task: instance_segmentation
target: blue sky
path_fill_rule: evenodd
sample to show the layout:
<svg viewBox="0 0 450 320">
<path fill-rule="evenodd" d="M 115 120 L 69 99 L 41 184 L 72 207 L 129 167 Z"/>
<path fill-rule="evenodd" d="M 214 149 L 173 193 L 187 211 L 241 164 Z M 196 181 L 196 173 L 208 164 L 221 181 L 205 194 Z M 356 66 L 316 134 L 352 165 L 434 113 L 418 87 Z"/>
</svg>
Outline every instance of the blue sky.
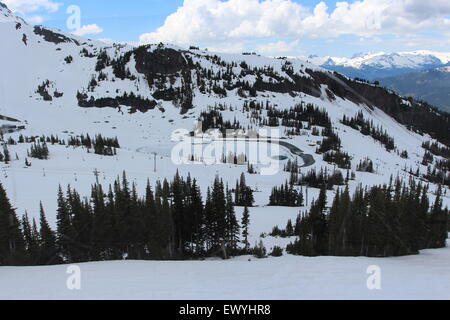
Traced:
<svg viewBox="0 0 450 320">
<path fill-rule="evenodd" d="M 81 35 L 95 39 L 109 39 L 121 42 L 146 43 L 164 41 L 186 46 L 191 44 L 209 48 L 213 50 L 235 52 L 251 50 L 270 55 L 304 55 L 315 54 L 323 56 L 351 56 L 356 53 L 379 51 L 402 51 L 423 50 L 450 51 L 450 0 L 435 0 L 425 3 L 421 0 L 370 0 L 348 1 L 337 6 L 336 1 L 298 0 L 147 0 L 118 1 L 96 0 L 3 0 L 12 10 L 33 22 L 71 32 L 66 25 L 68 15 L 65 10 L 71 5 L 79 6 L 81 13 L 81 22 L 82 30 L 77 30 Z"/>
</svg>

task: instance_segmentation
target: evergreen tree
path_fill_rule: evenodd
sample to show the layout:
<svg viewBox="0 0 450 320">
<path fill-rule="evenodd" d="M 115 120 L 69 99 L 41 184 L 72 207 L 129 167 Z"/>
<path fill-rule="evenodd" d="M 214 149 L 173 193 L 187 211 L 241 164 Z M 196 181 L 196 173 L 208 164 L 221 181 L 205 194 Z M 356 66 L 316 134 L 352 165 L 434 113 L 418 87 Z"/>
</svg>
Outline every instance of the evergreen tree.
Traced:
<svg viewBox="0 0 450 320">
<path fill-rule="evenodd" d="M 39 253 L 39 236 L 37 232 L 35 222 L 33 227 L 31 224 L 27 213 L 26 211 L 22 218 L 22 228 L 24 236 L 25 246 L 27 257 L 28 264 L 35 265 L 38 263 Z"/>
<path fill-rule="evenodd" d="M 40 264 L 44 265 L 55 264 L 60 263 L 60 257 L 58 256 L 58 252 L 56 244 L 56 237 L 54 233 L 51 229 L 47 221 L 43 207 L 42 202 L 40 204 L 40 228 L 39 232 L 40 238 Z"/>
<path fill-rule="evenodd" d="M 24 263 L 25 245 L 23 236 L 19 221 L 15 212 L 15 211 L 11 205 L 4 188 L 2 184 L 0 184 L 0 265 L 19 265 Z"/>
<path fill-rule="evenodd" d="M 228 244 L 232 251 L 236 253 L 237 245 L 239 241 L 240 227 L 236 217 L 231 193 L 227 187 L 226 194 L 226 209 L 225 207 L 226 213 L 226 236 Z"/>
<path fill-rule="evenodd" d="M 434 205 L 433 205 L 430 216 L 430 234 L 428 248 L 441 248 L 446 246 L 446 241 L 448 237 L 447 229 L 448 219 L 448 214 L 447 210 L 442 210 L 442 187 L 440 186 L 438 190 Z"/>
<path fill-rule="evenodd" d="M 250 216 L 248 207 L 245 207 L 244 210 L 241 225 L 242 223 L 242 236 L 244 240 L 245 250 L 245 252 L 248 252 L 249 246 L 250 245 L 248 239 L 249 234 Z"/>
<path fill-rule="evenodd" d="M 60 185 L 58 189 L 57 202 L 57 212 L 56 216 L 57 220 L 57 245 L 60 252 L 62 256 L 65 261 L 72 261 L 71 254 L 71 249 L 72 241 L 74 234 L 72 227 L 70 214 L 67 202 L 64 197 L 64 194 Z"/>
<path fill-rule="evenodd" d="M 328 247 L 328 229 L 326 213 L 326 205 L 327 203 L 326 190 L 322 189 L 319 196 L 318 200 L 314 203 L 311 209 L 309 217 L 311 225 L 311 238 L 314 255 L 326 255 Z"/>
<path fill-rule="evenodd" d="M 326 196 L 323 188 L 320 197 L 313 205 L 309 213 L 298 218 L 294 229 L 299 238 L 287 247 L 287 251 L 294 254 L 313 255 L 360 256 L 382 257 L 417 254 L 420 249 L 431 248 L 439 248 L 445 246 L 447 238 L 448 211 L 442 208 L 442 191 L 438 190 L 436 200 L 430 211 L 428 196 L 428 188 L 411 180 L 408 187 L 398 178 L 394 185 L 391 183 L 387 186 L 375 186 L 369 190 L 358 187 L 351 199 L 347 186 L 344 192 L 337 192 L 328 215 L 326 215 Z M 327 249 L 323 246 L 327 239 Z"/>
</svg>

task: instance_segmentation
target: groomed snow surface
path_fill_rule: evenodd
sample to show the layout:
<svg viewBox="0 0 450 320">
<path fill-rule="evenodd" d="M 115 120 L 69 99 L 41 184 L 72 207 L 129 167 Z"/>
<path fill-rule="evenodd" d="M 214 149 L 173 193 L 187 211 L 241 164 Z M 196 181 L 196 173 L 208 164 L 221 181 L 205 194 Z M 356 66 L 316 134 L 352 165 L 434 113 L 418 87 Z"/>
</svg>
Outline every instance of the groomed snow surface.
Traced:
<svg viewBox="0 0 450 320">
<path fill-rule="evenodd" d="M 122 261 L 79 264 L 81 272 L 81 290 L 69 290 L 65 284 L 70 275 L 66 273 L 68 266 L 32 267 L 17 268 L 5 267 L 0 268 L 0 299 L 133 299 L 202 300 L 225 299 L 271 300 L 330 299 L 355 299 L 359 300 L 376 299 L 450 299 L 450 248 L 422 251 L 421 255 L 395 258 L 343 258 L 329 257 L 309 258 L 286 255 L 279 258 L 271 258 L 259 260 L 251 257 L 241 257 L 226 261 L 195 261 L 167 262 Z M 368 290 L 367 281 L 370 276 L 366 271 L 371 265 L 380 267 L 381 290 Z"/>
</svg>

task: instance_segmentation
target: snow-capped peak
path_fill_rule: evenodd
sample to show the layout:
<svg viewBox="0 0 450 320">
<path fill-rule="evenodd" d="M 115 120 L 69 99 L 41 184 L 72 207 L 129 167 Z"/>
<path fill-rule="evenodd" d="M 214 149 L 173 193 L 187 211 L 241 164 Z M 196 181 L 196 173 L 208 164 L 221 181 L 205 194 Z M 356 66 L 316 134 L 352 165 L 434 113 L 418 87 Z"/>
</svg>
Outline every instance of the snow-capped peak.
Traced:
<svg viewBox="0 0 450 320">
<path fill-rule="evenodd" d="M 351 58 L 346 58 L 327 56 L 326 57 L 310 56 L 309 60 L 314 63 L 323 66 L 335 66 L 348 67 L 357 69 L 361 69 L 365 67 L 371 67 L 381 69 L 397 69 L 402 68 L 419 69 L 425 66 L 435 66 L 448 64 L 450 61 L 450 53 L 443 52 L 421 51 L 413 51 L 411 52 L 398 52 L 390 53 L 380 52 L 366 53 L 364 54 L 360 53 L 355 55 Z"/>
<path fill-rule="evenodd" d="M 424 55 L 433 56 L 439 59 L 443 64 L 447 64 L 450 63 L 450 52 L 438 52 L 426 50 L 420 50 L 416 51 L 408 52 L 403 52 L 404 54 L 419 55 Z"/>
</svg>

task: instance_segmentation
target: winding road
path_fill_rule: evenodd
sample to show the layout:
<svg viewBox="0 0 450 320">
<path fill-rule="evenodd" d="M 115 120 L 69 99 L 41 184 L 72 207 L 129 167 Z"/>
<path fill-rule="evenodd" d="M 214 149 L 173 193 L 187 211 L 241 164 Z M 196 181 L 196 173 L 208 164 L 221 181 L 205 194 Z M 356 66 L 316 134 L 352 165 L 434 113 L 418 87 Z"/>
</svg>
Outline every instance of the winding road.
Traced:
<svg viewBox="0 0 450 320">
<path fill-rule="evenodd" d="M 300 157 L 303 161 L 303 166 L 302 164 L 301 168 L 311 167 L 310 166 L 314 165 L 316 161 L 312 155 L 304 153 L 301 149 L 292 144 L 285 141 L 279 140 L 265 140 L 259 139 L 256 141 L 260 142 L 271 143 L 275 143 L 287 149 L 292 155 Z M 139 152 L 148 153 L 143 151 L 149 149 L 149 147 L 142 147 L 138 149 L 135 151 Z M 247 139 L 243 139 L 243 141 L 250 141 Z M 238 139 L 234 141 L 238 141 L 240 139 Z"/>
<path fill-rule="evenodd" d="M 295 146 L 287 142 L 283 141 L 277 141 L 278 144 L 286 148 L 294 155 L 301 157 L 304 163 L 301 167 L 303 168 L 311 166 L 315 164 L 315 160 L 313 156 L 310 154 L 305 154 L 302 150 Z"/>
</svg>

